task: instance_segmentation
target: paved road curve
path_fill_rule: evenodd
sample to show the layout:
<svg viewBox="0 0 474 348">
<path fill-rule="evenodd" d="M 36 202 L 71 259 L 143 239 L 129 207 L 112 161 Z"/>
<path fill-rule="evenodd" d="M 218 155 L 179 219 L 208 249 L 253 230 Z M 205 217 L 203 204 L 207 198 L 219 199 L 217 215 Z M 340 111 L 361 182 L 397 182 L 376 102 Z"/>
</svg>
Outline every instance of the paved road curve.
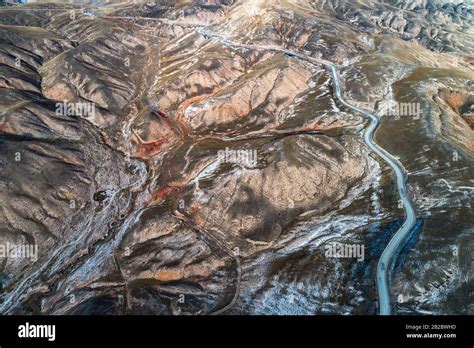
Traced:
<svg viewBox="0 0 474 348">
<path fill-rule="evenodd" d="M 359 108 L 346 102 L 342 95 L 337 71 L 334 64 L 327 65 L 331 70 L 336 91 L 336 95 L 342 104 L 356 111 L 361 113 L 372 121 L 364 133 L 364 139 L 367 145 L 385 161 L 389 164 L 395 174 L 399 195 L 405 211 L 406 219 L 401 227 L 393 237 L 383 252 L 379 260 L 377 267 L 377 275 L 376 275 L 379 299 L 380 315 L 391 315 L 390 299 L 388 287 L 389 277 L 398 251 L 403 245 L 416 222 L 416 216 L 414 208 L 407 194 L 406 180 L 407 176 L 404 168 L 396 159 L 383 149 L 378 146 L 373 139 L 373 135 L 380 122 L 378 117 L 374 115 L 367 110 Z"/>
</svg>

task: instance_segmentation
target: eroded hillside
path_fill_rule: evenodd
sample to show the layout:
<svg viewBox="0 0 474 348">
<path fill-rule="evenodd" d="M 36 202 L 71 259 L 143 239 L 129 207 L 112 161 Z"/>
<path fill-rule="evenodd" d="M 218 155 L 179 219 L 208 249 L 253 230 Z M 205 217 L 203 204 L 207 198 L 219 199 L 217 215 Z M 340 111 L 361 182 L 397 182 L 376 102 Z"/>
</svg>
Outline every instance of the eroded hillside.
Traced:
<svg viewBox="0 0 474 348">
<path fill-rule="evenodd" d="M 366 120 L 337 101 L 330 71 L 316 60 L 326 60 L 337 64 L 346 97 L 354 104 L 376 111 L 383 119 L 375 140 L 401 161 L 409 174 L 409 190 L 418 214 L 417 226 L 395 266 L 391 295 L 395 313 L 472 314 L 472 243 L 473 135 L 472 124 L 473 5 L 435 1 L 393 2 L 329 0 L 239 0 L 164 0 L 152 2 L 110 1 L 33 2 L 25 5 L 0 5 L 0 177 L 0 242 L 38 245 L 38 259 L 0 259 L 0 312 L 11 314 L 375 314 L 378 310 L 374 271 L 381 252 L 404 219 L 391 169 L 370 151 L 362 139 Z M 332 243 L 360 244 L 365 247 L 364 259 L 325 257 L 325 247 Z M 421 115 L 384 116 L 388 102 L 420 104 Z M 93 106 L 93 112 L 58 112 L 58 104 Z M 284 49 L 315 60 L 300 59 Z"/>
</svg>

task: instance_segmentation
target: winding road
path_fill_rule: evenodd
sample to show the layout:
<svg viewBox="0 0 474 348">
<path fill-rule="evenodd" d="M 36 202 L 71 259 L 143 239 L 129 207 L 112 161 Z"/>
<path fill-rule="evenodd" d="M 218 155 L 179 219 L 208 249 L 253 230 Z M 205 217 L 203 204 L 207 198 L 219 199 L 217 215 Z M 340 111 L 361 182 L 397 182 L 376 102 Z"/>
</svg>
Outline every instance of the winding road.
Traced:
<svg viewBox="0 0 474 348">
<path fill-rule="evenodd" d="M 389 281 L 389 277 L 398 251 L 403 245 L 414 226 L 416 222 L 416 216 L 414 208 L 407 193 L 407 188 L 406 184 L 407 178 L 406 172 L 403 166 L 390 154 L 376 144 L 373 138 L 374 133 L 380 122 L 379 118 L 368 111 L 360 108 L 349 103 L 343 98 L 337 71 L 334 64 L 328 65 L 331 70 L 337 97 L 342 104 L 362 114 L 371 121 L 364 134 L 364 140 L 366 144 L 390 166 L 394 172 L 396 179 L 399 195 L 405 211 L 406 219 L 403 224 L 390 241 L 384 250 L 378 262 L 376 276 L 380 308 L 378 312 L 382 315 L 390 315 L 391 311 L 388 285 Z"/>
<path fill-rule="evenodd" d="M 331 71 L 336 96 L 343 105 L 361 114 L 371 122 L 364 132 L 364 140 L 368 147 L 385 161 L 392 169 L 395 175 L 398 191 L 405 213 L 405 221 L 389 242 L 382 254 L 377 265 L 376 276 L 377 286 L 379 301 L 379 311 L 380 315 L 391 315 L 389 287 L 389 279 L 396 258 L 400 249 L 404 244 L 408 236 L 415 225 L 416 221 L 416 213 L 407 192 L 407 174 L 402 164 L 389 153 L 379 146 L 374 140 L 373 136 L 380 123 L 380 119 L 369 111 L 351 104 L 344 99 L 338 74 L 335 63 L 325 60 L 311 57 L 289 50 L 278 47 L 258 45 L 256 44 L 251 45 L 234 42 L 230 40 L 221 34 L 202 30 L 198 27 L 197 32 L 206 38 L 217 38 L 225 45 L 255 50 L 270 51 L 277 51 L 282 52 L 290 56 L 318 65 L 322 64 Z"/>
</svg>

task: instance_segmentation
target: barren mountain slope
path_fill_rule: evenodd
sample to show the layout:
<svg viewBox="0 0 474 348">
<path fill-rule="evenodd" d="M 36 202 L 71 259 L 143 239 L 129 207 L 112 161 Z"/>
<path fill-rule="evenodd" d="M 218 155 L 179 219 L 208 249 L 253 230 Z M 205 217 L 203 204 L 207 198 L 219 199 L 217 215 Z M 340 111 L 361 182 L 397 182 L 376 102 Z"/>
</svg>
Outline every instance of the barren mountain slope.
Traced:
<svg viewBox="0 0 474 348">
<path fill-rule="evenodd" d="M 329 70 L 315 60 L 302 59 L 281 49 L 337 64 L 347 100 L 378 113 L 383 118 L 375 140 L 402 162 L 409 174 L 409 191 L 418 212 L 417 226 L 401 254 L 392 277 L 391 300 L 395 313 L 472 314 L 472 229 L 473 149 L 472 111 L 473 91 L 473 7 L 467 3 L 428 0 L 380 2 L 371 0 L 239 0 L 152 1 L 73 1 L 58 3 L 35 1 L 25 5 L 0 6 L 0 164 L 0 243 L 38 245 L 38 260 L 0 258 L 0 312 L 4 314 L 377 314 L 375 267 L 382 251 L 404 219 L 392 172 L 363 142 L 364 118 L 338 102 Z M 325 250 L 332 243 L 364 245 L 363 259 L 326 257 Z M 394 117 L 385 114 L 390 102 L 419 104 L 422 114 Z M 92 105 L 93 113 L 58 112 L 58 105 Z"/>
</svg>

